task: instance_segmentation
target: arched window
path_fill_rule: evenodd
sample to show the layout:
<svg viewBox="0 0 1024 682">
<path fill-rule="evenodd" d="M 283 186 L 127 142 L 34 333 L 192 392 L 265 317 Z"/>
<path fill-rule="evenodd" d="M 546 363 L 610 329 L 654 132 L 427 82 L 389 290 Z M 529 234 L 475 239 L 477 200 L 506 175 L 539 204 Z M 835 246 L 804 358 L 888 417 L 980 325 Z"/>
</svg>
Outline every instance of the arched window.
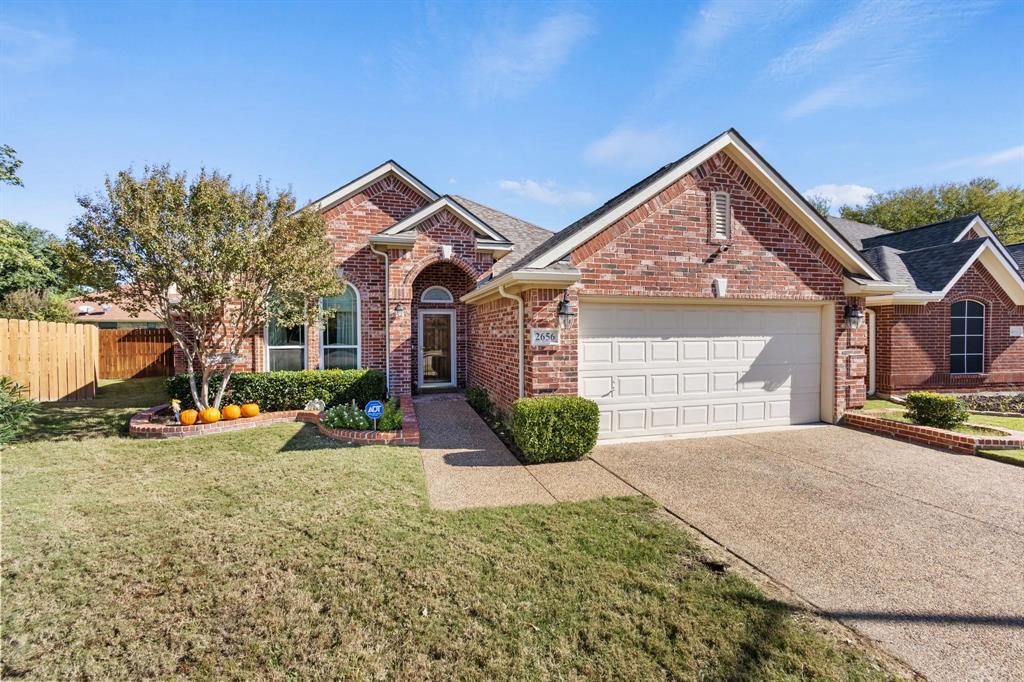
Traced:
<svg viewBox="0 0 1024 682">
<path fill-rule="evenodd" d="M 955 374 L 975 374 L 984 372 L 984 338 L 985 306 L 977 301 L 966 300 L 955 303 L 951 306 L 950 335 L 950 373 Z"/>
<path fill-rule="evenodd" d="M 293 371 L 305 369 L 306 361 L 306 329 L 305 325 L 288 328 L 280 326 L 273 320 L 268 323 L 266 330 L 267 365 L 268 371 L 289 370 Z"/>
<path fill-rule="evenodd" d="M 360 367 L 360 309 L 358 291 L 350 284 L 346 284 L 345 290 L 339 295 L 321 300 L 321 306 L 325 314 L 323 326 L 321 349 L 321 368 L 326 369 L 354 369 Z"/>
<path fill-rule="evenodd" d="M 449 290 L 441 286 L 430 286 L 421 294 L 421 302 L 430 303 L 452 303 L 454 299 Z"/>
</svg>

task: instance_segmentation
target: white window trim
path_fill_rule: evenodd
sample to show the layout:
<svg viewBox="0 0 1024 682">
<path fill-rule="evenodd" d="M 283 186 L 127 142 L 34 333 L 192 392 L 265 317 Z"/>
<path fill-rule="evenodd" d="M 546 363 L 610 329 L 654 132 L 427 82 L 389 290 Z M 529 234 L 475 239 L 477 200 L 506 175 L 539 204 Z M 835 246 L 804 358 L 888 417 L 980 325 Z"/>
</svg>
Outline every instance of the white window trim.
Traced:
<svg viewBox="0 0 1024 682">
<path fill-rule="evenodd" d="M 361 344 L 361 326 L 362 316 L 360 294 L 357 287 L 346 281 L 346 287 L 351 289 L 355 295 L 356 325 L 356 342 L 355 346 L 357 363 L 355 369 L 362 369 Z M 333 344 L 328 346 L 324 342 L 326 332 L 326 328 L 322 327 L 320 333 L 319 369 L 323 370 L 325 367 L 325 351 L 329 348 L 352 348 L 352 345 L 345 345 Z M 320 299 L 320 304 L 321 314 L 323 311 L 323 299 Z"/>
<path fill-rule="evenodd" d="M 731 199 L 728 192 L 721 191 L 713 193 L 712 198 L 712 204 L 711 239 L 718 241 L 731 239 Z M 725 235 L 719 235 L 716 228 L 716 224 L 718 201 L 720 197 L 724 197 L 725 201 Z"/>
<path fill-rule="evenodd" d="M 950 375 L 957 376 L 977 375 L 985 373 L 985 358 L 986 336 L 985 331 L 987 319 L 987 305 L 983 302 L 972 299 L 961 299 L 950 305 L 950 324 L 953 319 L 979 319 L 975 316 L 968 316 L 966 313 L 966 305 L 964 317 L 956 318 L 952 315 L 952 306 L 957 304 L 970 302 L 978 304 L 982 307 L 982 331 L 980 335 L 982 340 L 981 356 L 982 362 L 982 366 L 980 372 L 972 372 L 968 371 L 960 372 L 954 372 L 950 371 Z M 951 329 L 947 339 L 947 345 L 950 345 L 950 351 L 947 357 L 947 363 L 954 355 L 951 346 L 951 339 L 954 335 Z M 966 369 L 966 357 L 974 355 L 978 355 L 978 353 L 963 353 L 956 354 L 965 357 L 965 371 Z M 956 334 L 956 336 L 979 336 L 976 334 L 966 334 L 966 322 L 964 335 Z"/>
<path fill-rule="evenodd" d="M 420 300 L 423 303 L 445 303 L 449 304 L 454 302 L 454 298 L 450 291 L 446 287 L 435 285 L 427 288 L 422 292 Z M 437 291 L 444 292 L 446 298 L 437 300 L 427 300 L 427 294 L 432 291 L 437 292 Z"/>
<path fill-rule="evenodd" d="M 417 358 L 418 386 L 421 390 L 425 386 L 423 372 L 423 321 L 424 315 L 447 315 L 450 319 L 450 344 L 451 370 L 450 381 L 446 383 L 437 382 L 429 384 L 431 388 L 453 387 L 457 386 L 458 376 L 457 345 L 456 334 L 457 327 L 456 312 L 452 309 L 421 309 L 418 313 Z"/>
<path fill-rule="evenodd" d="M 304 329 L 303 337 L 304 341 L 302 346 L 295 345 L 283 346 L 271 346 L 269 343 L 269 321 L 264 328 L 264 344 L 265 350 L 264 354 L 265 366 L 265 371 L 275 371 L 271 369 L 270 355 L 271 350 L 280 349 L 293 349 L 300 348 L 303 350 L 302 357 L 302 370 L 308 369 L 308 354 L 309 332 L 308 325 L 301 325 Z"/>
</svg>

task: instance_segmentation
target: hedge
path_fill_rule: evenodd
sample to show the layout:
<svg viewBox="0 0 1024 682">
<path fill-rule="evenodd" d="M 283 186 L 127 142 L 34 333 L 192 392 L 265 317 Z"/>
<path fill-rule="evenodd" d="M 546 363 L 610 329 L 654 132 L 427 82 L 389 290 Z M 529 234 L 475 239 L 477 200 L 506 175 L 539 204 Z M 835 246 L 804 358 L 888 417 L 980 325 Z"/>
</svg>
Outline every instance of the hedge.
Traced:
<svg viewBox="0 0 1024 682">
<path fill-rule="evenodd" d="M 598 406 L 595 402 L 578 396 L 558 395 L 518 399 L 512 406 L 512 432 L 516 445 L 528 463 L 535 463 L 578 460 L 592 450 L 597 440 L 599 416 Z"/>
<path fill-rule="evenodd" d="M 908 408 L 907 417 L 916 424 L 947 429 L 953 429 L 967 421 L 969 417 L 969 412 L 966 407 L 956 396 L 940 394 L 932 392 L 912 392 L 906 396 L 905 401 Z"/>
<path fill-rule="evenodd" d="M 255 402 L 264 412 L 303 409 L 310 400 L 321 399 L 329 407 L 355 400 L 360 407 L 372 400 L 383 400 L 386 394 L 385 378 L 384 373 L 378 370 L 316 370 L 261 372 L 242 372 L 232 374 L 221 405 Z M 194 407 L 186 373 L 167 378 L 167 390 L 169 397 L 181 400 L 183 409 Z M 210 382 L 211 395 L 215 393 L 221 379 L 221 374 L 214 374 Z"/>
</svg>

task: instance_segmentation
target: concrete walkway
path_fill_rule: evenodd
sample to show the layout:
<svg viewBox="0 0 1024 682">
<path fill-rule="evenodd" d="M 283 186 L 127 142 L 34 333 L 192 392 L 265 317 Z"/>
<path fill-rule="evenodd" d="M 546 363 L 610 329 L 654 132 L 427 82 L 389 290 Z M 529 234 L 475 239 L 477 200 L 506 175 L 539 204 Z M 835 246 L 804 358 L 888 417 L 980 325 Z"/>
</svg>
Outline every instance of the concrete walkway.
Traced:
<svg viewBox="0 0 1024 682">
<path fill-rule="evenodd" d="M 590 459 L 574 462 L 523 466 L 458 393 L 416 397 L 416 410 L 421 432 L 421 453 L 431 506 L 451 510 L 479 507 L 550 503 L 640 494 Z"/>
</svg>

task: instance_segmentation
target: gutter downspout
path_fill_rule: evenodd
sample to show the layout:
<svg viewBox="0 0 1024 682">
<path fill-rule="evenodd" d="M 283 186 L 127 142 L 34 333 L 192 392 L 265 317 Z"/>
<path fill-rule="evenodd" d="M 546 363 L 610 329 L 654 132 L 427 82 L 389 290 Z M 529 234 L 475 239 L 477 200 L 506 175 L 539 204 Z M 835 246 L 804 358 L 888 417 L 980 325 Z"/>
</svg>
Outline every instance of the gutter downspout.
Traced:
<svg viewBox="0 0 1024 682">
<path fill-rule="evenodd" d="M 502 297 L 518 302 L 518 397 L 522 399 L 525 395 L 524 343 L 523 340 L 525 331 L 524 328 L 524 303 L 521 296 L 506 293 L 504 289 L 504 285 L 499 285 L 498 292 Z"/>
<path fill-rule="evenodd" d="M 382 257 L 384 262 L 385 308 L 385 351 L 386 373 L 386 384 L 387 394 L 390 398 L 390 335 L 389 331 L 390 323 L 389 288 L 389 258 L 386 251 L 380 251 L 371 243 L 369 246 L 370 251 Z"/>
</svg>

